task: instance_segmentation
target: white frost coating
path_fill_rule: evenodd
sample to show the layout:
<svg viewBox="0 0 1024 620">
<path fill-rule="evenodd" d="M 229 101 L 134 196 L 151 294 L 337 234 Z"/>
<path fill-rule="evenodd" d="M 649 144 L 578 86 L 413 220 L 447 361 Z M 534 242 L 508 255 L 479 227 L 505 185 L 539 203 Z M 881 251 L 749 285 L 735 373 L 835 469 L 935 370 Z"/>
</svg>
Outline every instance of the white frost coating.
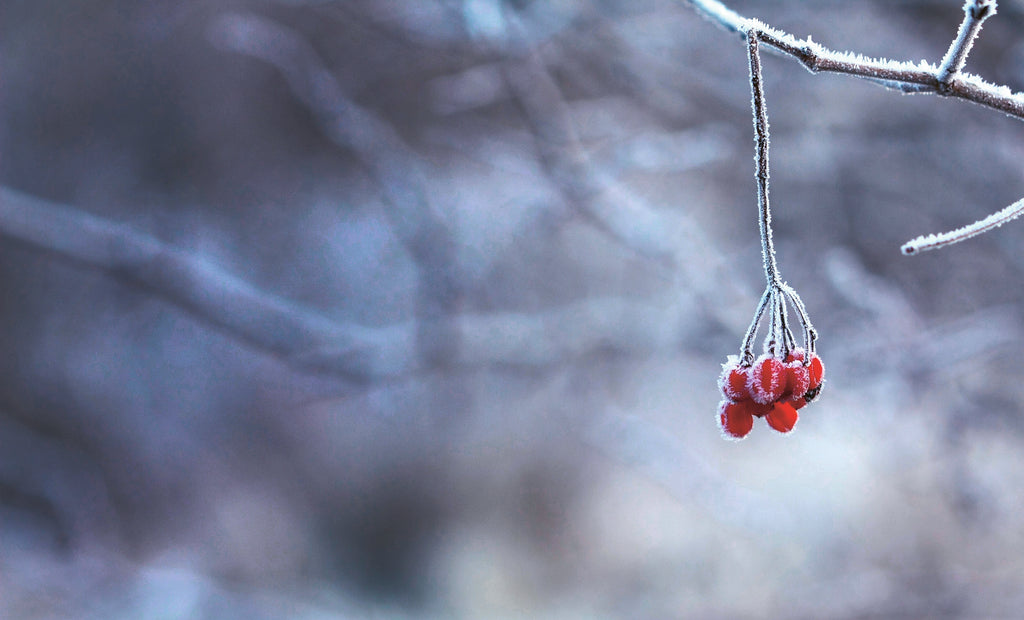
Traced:
<svg viewBox="0 0 1024 620">
<path fill-rule="evenodd" d="M 918 237 L 904 244 L 901 248 L 901 252 L 906 255 L 912 255 L 924 251 L 939 248 L 960 242 L 1000 226 L 1024 213 L 1024 199 L 1022 199 L 987 217 L 972 224 L 941 234 L 931 234 Z"/>
<path fill-rule="evenodd" d="M 854 52 L 830 50 L 814 44 L 814 51 L 822 58 L 845 64 L 855 65 L 864 69 L 881 74 L 903 74 L 909 72 L 923 72 L 934 73 L 938 70 L 937 66 L 923 59 L 917 63 L 910 61 L 900 61 L 882 58 L 872 58 Z"/>
<path fill-rule="evenodd" d="M 800 39 L 755 20 L 745 18 L 717 0 L 676 0 L 696 9 L 700 14 L 724 28 L 743 35 L 752 27 L 761 33 L 758 38 L 767 45 L 802 62 L 812 72 L 823 71 L 836 72 L 870 79 L 885 87 L 907 93 L 937 92 L 942 67 L 926 60 L 915 62 L 868 58 L 860 54 L 832 50 L 813 41 L 810 36 Z M 993 85 L 977 77 L 957 71 L 946 86 L 953 88 L 944 94 L 971 101 L 1003 112 L 1024 120 L 1024 93 L 1014 93 L 1007 87 Z"/>
<path fill-rule="evenodd" d="M 967 73 L 958 74 L 958 79 L 965 84 L 970 85 L 988 91 L 1000 97 L 1015 98 L 1020 98 L 1023 93 L 1014 93 L 1007 85 L 997 85 L 986 80 L 978 75 Z"/>
<path fill-rule="evenodd" d="M 958 74 L 962 71 L 968 56 L 981 30 L 983 22 L 989 17 L 995 13 L 995 0 L 967 0 L 964 7 L 965 17 L 941 64 L 937 77 L 940 83 L 947 85 Z"/>
<path fill-rule="evenodd" d="M 730 30 L 738 32 L 744 32 L 743 27 L 745 20 L 742 16 L 735 12 L 716 0 L 682 0 L 686 3 L 694 7 L 700 13 L 709 19 Z"/>
<path fill-rule="evenodd" d="M 803 47 L 807 45 L 808 41 L 801 40 L 790 34 L 784 31 L 776 29 L 769 25 L 755 18 L 747 19 L 744 27 L 748 30 L 753 29 L 768 36 L 772 39 L 775 39 L 784 46 L 795 47 Z"/>
</svg>

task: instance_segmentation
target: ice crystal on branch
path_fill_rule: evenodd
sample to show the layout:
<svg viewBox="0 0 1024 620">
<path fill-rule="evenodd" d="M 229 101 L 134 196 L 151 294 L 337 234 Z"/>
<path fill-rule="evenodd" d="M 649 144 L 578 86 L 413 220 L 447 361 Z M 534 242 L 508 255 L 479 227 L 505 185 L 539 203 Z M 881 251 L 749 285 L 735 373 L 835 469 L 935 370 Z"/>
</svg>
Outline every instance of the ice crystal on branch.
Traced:
<svg viewBox="0 0 1024 620">
<path fill-rule="evenodd" d="M 752 36 L 762 43 L 797 60 L 812 72 L 834 72 L 865 78 L 885 87 L 905 93 L 929 93 L 963 99 L 1024 120 L 1024 93 L 1014 92 L 1006 86 L 989 83 L 981 77 L 962 72 L 969 54 L 985 20 L 997 13 L 997 0 L 966 0 L 963 5 L 964 19 L 941 62 L 936 65 L 923 59 L 918 63 L 888 59 L 874 59 L 855 52 L 832 50 L 815 42 L 809 37 L 801 39 L 753 19 L 744 18 L 717 0 L 681 0 L 715 23 L 748 39 Z M 974 224 L 943 234 L 917 238 L 902 246 L 903 254 L 911 254 L 956 243 L 999 226 L 1024 212 L 1024 205 L 1018 202 Z"/>
<path fill-rule="evenodd" d="M 902 253 L 906 255 L 912 255 L 928 250 L 940 248 L 960 242 L 1000 226 L 1024 213 L 1024 198 L 997 212 L 990 215 L 974 223 L 945 233 L 924 235 L 907 242 L 901 248 Z"/>
</svg>

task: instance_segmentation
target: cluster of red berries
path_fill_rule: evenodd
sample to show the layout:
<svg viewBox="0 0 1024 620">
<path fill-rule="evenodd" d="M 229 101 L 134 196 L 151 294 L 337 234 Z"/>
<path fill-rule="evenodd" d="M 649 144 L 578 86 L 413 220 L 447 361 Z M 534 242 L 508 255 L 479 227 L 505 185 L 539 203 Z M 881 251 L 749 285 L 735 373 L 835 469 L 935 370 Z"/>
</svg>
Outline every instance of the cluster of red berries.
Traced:
<svg viewBox="0 0 1024 620">
<path fill-rule="evenodd" d="M 793 429 L 798 419 L 798 410 L 817 397 L 823 381 L 824 367 L 820 358 L 812 352 L 809 360 L 805 360 L 805 351 L 801 348 L 795 348 L 783 359 L 766 354 L 745 365 L 735 356 L 731 356 L 723 368 L 723 372 L 719 380 L 719 386 L 725 398 L 719 403 L 719 425 L 724 437 L 732 439 L 741 439 L 751 431 L 754 417 L 765 417 L 769 427 L 785 434 Z"/>
</svg>

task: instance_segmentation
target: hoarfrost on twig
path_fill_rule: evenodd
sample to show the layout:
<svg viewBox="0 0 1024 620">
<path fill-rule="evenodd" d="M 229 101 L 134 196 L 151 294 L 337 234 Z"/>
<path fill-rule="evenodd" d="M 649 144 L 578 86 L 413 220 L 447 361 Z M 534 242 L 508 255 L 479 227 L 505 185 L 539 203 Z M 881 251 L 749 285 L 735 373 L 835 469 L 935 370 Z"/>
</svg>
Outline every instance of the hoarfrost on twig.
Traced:
<svg viewBox="0 0 1024 620">
<path fill-rule="evenodd" d="M 913 255 L 927 250 L 936 249 L 957 243 L 998 227 L 1020 216 L 1024 211 L 1024 198 L 1005 208 L 969 225 L 941 234 L 922 235 L 904 244 L 901 248 L 902 253 L 906 255 Z"/>
<path fill-rule="evenodd" d="M 963 8 L 965 15 L 957 33 L 939 66 L 924 60 L 917 63 L 887 59 L 874 59 L 852 52 L 831 50 L 815 42 L 809 37 L 800 39 L 755 20 L 744 18 L 716 0 L 680 0 L 721 26 L 746 38 L 753 38 L 777 51 L 795 58 L 811 72 L 835 72 L 866 78 L 887 88 L 906 93 L 931 93 L 963 99 L 1024 120 L 1024 93 L 1016 93 L 1004 85 L 993 84 L 978 76 L 961 72 L 985 20 L 996 13 L 997 0 L 965 0 Z M 1024 210 L 1024 201 L 1020 201 L 973 224 L 943 234 L 918 237 L 902 246 L 902 252 L 908 255 L 953 244 L 987 231 L 1019 216 Z M 767 174 L 766 168 L 764 178 L 759 180 L 759 196 L 763 193 L 766 206 Z M 755 92 L 755 124 L 759 124 L 757 96 Z M 757 160 L 767 162 L 767 153 L 762 154 L 759 146 Z M 767 127 L 765 119 L 763 142 L 767 145 Z M 752 84 L 760 82 L 760 75 L 752 77 Z M 758 140 L 762 140 L 762 132 L 758 129 Z M 766 271 L 770 267 L 766 256 Z M 762 244 L 766 237 L 762 231 Z"/>
</svg>

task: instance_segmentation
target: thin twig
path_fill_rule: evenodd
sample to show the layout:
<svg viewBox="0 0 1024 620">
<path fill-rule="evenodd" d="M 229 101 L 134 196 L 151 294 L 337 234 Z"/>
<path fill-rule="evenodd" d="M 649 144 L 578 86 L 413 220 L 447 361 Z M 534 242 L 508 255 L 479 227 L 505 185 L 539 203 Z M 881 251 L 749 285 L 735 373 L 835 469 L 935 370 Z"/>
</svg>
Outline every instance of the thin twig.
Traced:
<svg viewBox="0 0 1024 620">
<path fill-rule="evenodd" d="M 769 131 L 760 60 L 758 49 L 759 42 L 757 29 L 750 29 L 747 34 L 752 102 L 755 136 L 755 155 L 757 188 L 758 192 L 759 226 L 765 275 L 769 286 L 773 286 L 780 282 L 772 236 L 768 188 L 769 174 Z"/>
<path fill-rule="evenodd" d="M 97 268 L 144 287 L 166 300 L 250 345 L 291 362 L 302 369 L 317 366 L 305 353 L 331 343 L 338 359 L 323 370 L 354 379 L 365 377 L 367 369 L 366 357 L 375 346 L 371 332 L 360 335 L 360 328 L 344 328 L 310 310 L 261 290 L 198 257 L 130 227 L 61 205 L 54 204 L 0 186 L 0 234 L 88 266 Z"/>
<path fill-rule="evenodd" d="M 885 87 L 907 93 L 932 93 L 959 98 L 1001 111 L 1024 120 L 1024 93 L 1015 93 L 1005 86 L 994 85 L 975 75 L 962 73 L 962 69 L 985 20 L 996 13 L 998 0 L 964 0 L 965 18 L 939 67 L 923 61 L 919 64 L 867 58 L 861 55 L 827 49 L 808 38 L 798 39 L 787 33 L 769 27 L 755 20 L 747 20 L 716 0 L 680 0 L 724 28 L 747 38 L 750 46 L 752 72 L 756 62 L 756 39 L 776 50 L 797 59 L 811 72 L 825 71 L 848 74 L 869 79 Z M 1024 212 L 1024 204 L 1020 201 L 973 224 L 943 234 L 918 237 L 903 245 L 901 251 L 908 255 L 953 244 L 999 226 Z M 752 88 L 760 84 L 760 75 L 752 78 Z M 759 124 L 757 103 L 755 91 L 755 123 Z M 762 243 L 764 248 L 765 236 L 762 231 Z M 766 257 L 766 271 L 770 267 Z"/>
<path fill-rule="evenodd" d="M 769 196 L 769 154 L 770 138 L 759 49 L 762 33 L 759 22 L 749 21 L 746 36 L 748 47 L 750 77 L 755 144 L 755 174 L 757 186 L 758 216 L 763 262 L 767 285 L 752 322 L 743 339 L 741 350 L 741 363 L 748 366 L 752 360 L 751 345 L 766 310 L 769 316 L 764 350 L 777 358 L 786 359 L 797 344 L 789 323 L 788 305 L 792 304 L 803 329 L 804 343 L 808 352 L 804 363 L 808 363 L 813 352 L 815 333 L 802 302 L 796 292 L 781 279 L 773 245 Z"/>
<path fill-rule="evenodd" d="M 757 306 L 752 320 L 745 334 L 741 344 L 741 364 L 748 366 L 753 363 L 754 357 L 752 349 L 754 340 L 761 321 L 773 297 L 773 289 L 769 286 L 765 290 Z"/>
<path fill-rule="evenodd" d="M 539 159 L 549 173 L 551 180 L 569 206 L 592 222 L 602 231 L 633 252 L 666 265 L 672 265 L 675 240 L 668 236 L 661 216 L 639 196 L 624 190 L 608 175 L 598 173 L 590 161 L 580 139 L 569 108 L 556 81 L 550 73 L 539 49 L 530 43 L 523 25 L 514 15 L 509 15 L 507 22 L 514 52 L 499 67 L 505 86 L 529 127 L 535 143 Z"/>
<path fill-rule="evenodd" d="M 951 44 L 939 68 L 938 81 L 944 88 L 948 88 L 953 77 L 960 73 L 964 66 L 968 55 L 978 35 L 985 20 L 996 13 L 996 0 L 966 0 L 964 7 L 965 16 L 957 36 Z"/>
<path fill-rule="evenodd" d="M 25 244 L 71 262 L 109 274 L 119 280 L 141 288 L 201 322 L 257 350 L 273 355 L 296 370 L 322 373 L 360 384 L 414 375 L 429 370 L 428 362 L 417 351 L 417 332 L 423 328 L 424 318 L 379 326 L 335 321 L 311 309 L 263 290 L 184 249 L 177 248 L 138 230 L 64 205 L 55 204 L 0 186 L 0 237 Z M 663 300 L 638 301 L 616 298 L 590 298 L 539 312 L 457 314 L 450 320 L 454 346 L 450 368 L 477 368 L 492 365 L 532 367 L 558 363 L 597 350 L 647 354 L 661 350 L 674 350 L 676 343 L 688 336 L 679 330 L 705 329 L 691 321 L 680 321 L 677 307 Z"/>
<path fill-rule="evenodd" d="M 252 13 L 225 13 L 213 23 L 210 34 L 215 42 L 231 50 L 261 59 L 279 70 L 295 96 L 317 119 L 325 136 L 338 146 L 354 153 L 377 183 L 390 208 L 385 211 L 391 228 L 413 259 L 418 273 L 416 311 L 420 320 L 417 333 L 417 343 L 427 364 L 445 365 L 455 354 L 455 335 L 449 323 L 457 308 L 462 291 L 456 270 L 454 233 L 427 198 L 426 181 L 427 174 L 419 158 L 389 123 L 371 110 L 359 105 L 347 94 L 316 51 L 302 35 L 273 20 Z"/>
<path fill-rule="evenodd" d="M 692 6 L 699 14 L 729 31 L 745 36 L 746 32 L 745 23 L 747 19 L 730 9 L 720 2 L 716 0 L 679 0 Z"/>
<path fill-rule="evenodd" d="M 810 320 L 805 304 L 793 288 L 784 282 L 780 287 L 782 293 L 798 313 L 798 317 L 803 328 L 804 345 L 807 352 L 805 359 L 805 363 L 809 363 L 812 355 L 815 351 L 815 342 L 817 337 L 817 333 Z"/>
<path fill-rule="evenodd" d="M 936 93 L 969 101 L 1001 111 L 1011 116 L 1024 119 L 1024 93 L 1014 93 L 1007 87 L 994 85 L 975 75 L 958 73 L 946 81 L 940 81 L 940 67 L 926 62 L 916 63 L 868 58 L 861 55 L 829 49 L 809 39 L 799 39 L 789 34 L 762 24 L 757 24 L 760 40 L 771 48 L 796 59 L 812 72 L 834 72 L 866 78 L 887 88 L 914 93 Z M 745 38 L 751 22 L 716 0 L 677 0 L 690 6 L 720 26 Z"/>
<path fill-rule="evenodd" d="M 902 253 L 906 255 L 913 255 L 925 251 L 945 247 L 965 240 L 998 227 L 1024 214 L 1024 198 L 981 220 L 945 233 L 920 236 L 904 244 L 901 248 Z"/>
</svg>

